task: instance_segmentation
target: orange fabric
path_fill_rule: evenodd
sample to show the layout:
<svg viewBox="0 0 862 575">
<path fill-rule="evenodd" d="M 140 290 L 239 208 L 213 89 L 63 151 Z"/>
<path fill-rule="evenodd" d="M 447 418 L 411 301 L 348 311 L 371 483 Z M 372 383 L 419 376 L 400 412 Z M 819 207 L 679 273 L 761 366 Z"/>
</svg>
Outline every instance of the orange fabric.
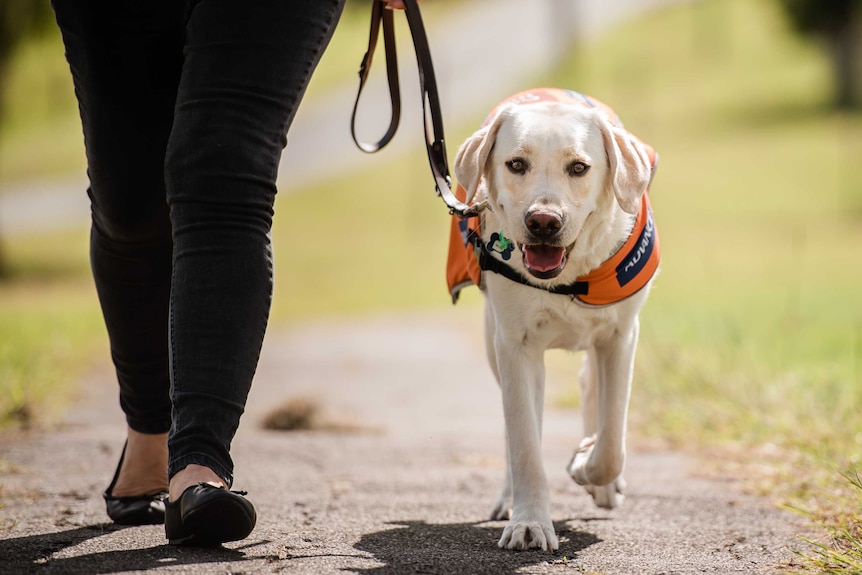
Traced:
<svg viewBox="0 0 862 575">
<path fill-rule="evenodd" d="M 474 217 L 462 219 L 452 216 L 450 227 L 450 237 L 447 268 L 447 281 L 454 304 L 461 289 L 473 284 L 481 287 L 481 271 L 478 260 L 468 239 L 468 234 L 471 229 L 478 233 L 480 232 L 480 217 Z M 464 201 L 466 197 L 466 191 L 459 183 L 455 190 L 455 195 L 460 201 Z"/>
<path fill-rule="evenodd" d="M 644 287 L 654 275 L 660 260 L 660 248 L 658 235 L 652 215 L 648 194 L 644 194 L 641 207 L 634 227 L 628 239 L 616 253 L 597 268 L 578 278 L 577 282 L 585 282 L 588 286 L 588 294 L 574 296 L 580 301 L 587 304 L 600 306 L 618 302 L 634 294 Z"/>
<path fill-rule="evenodd" d="M 646 192 L 633 230 L 625 244 L 609 260 L 576 281 L 588 283 L 588 294 L 573 296 L 582 302 L 591 305 L 606 305 L 620 301 L 642 289 L 655 273 L 660 260 L 659 239 Z M 481 236 L 481 217 L 463 219 L 452 217 L 450 228 L 450 240 L 447 267 L 447 283 L 454 304 L 462 288 L 474 284 L 480 286 L 482 273 L 473 246 L 469 241 L 470 229 Z M 483 126 L 490 123 L 504 105 L 508 104 L 527 105 L 532 103 L 554 101 L 579 104 L 604 110 L 611 122 L 621 126 L 618 116 L 609 106 L 588 96 L 572 91 L 555 88 L 539 88 L 518 93 L 508 98 L 496 106 L 484 121 Z M 653 147 L 644 144 L 654 172 L 657 157 Z M 456 196 L 463 202 L 467 193 L 460 184 L 455 189 Z"/>
</svg>

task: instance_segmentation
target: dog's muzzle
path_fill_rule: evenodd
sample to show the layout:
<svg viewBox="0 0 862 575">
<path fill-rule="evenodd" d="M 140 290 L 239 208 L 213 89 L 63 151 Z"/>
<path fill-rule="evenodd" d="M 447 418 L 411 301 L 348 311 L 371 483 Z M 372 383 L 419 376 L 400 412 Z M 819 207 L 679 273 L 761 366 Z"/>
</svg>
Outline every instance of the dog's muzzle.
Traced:
<svg viewBox="0 0 862 575">
<path fill-rule="evenodd" d="M 566 266 L 568 251 L 565 247 L 554 245 L 555 239 L 564 226 L 564 220 L 562 216 L 554 211 L 539 208 L 530 211 L 525 215 L 524 223 L 529 233 L 531 243 L 526 243 L 519 246 L 523 254 L 524 265 L 530 274 L 539 279 L 551 279 L 559 275 Z"/>
</svg>

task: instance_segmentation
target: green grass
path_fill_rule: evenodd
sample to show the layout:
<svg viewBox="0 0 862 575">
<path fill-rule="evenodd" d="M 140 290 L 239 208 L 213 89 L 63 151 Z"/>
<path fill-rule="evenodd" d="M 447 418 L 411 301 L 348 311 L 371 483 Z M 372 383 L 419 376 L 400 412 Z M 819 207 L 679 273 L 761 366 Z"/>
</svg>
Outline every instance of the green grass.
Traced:
<svg viewBox="0 0 862 575">
<path fill-rule="evenodd" d="M 83 173 L 85 166 L 81 128 L 70 73 L 64 57 L 64 51 L 59 31 L 52 29 L 46 33 L 23 43 L 10 63 L 1 100 L 4 105 L 0 113 L 0 192 L 4 184 L 36 177 L 41 178 L 66 175 L 72 172 Z"/>
<path fill-rule="evenodd" d="M 274 234 L 276 265 L 276 290 L 273 313 L 276 320 L 307 316 L 340 315 L 386 309 L 404 309 L 449 304 L 445 279 L 445 263 L 448 235 L 448 215 L 442 202 L 433 194 L 433 186 L 424 157 L 418 153 L 389 167 L 385 174 L 367 172 L 349 175 L 302 193 L 280 196 L 277 201 Z M 474 294 L 473 301 L 478 301 L 478 294 Z"/>
<path fill-rule="evenodd" d="M 78 381 L 94 363 L 96 356 L 105 360 L 107 345 L 87 264 L 87 232 L 82 230 L 76 232 L 6 238 L 1 246 L 8 275 L 0 283 L 0 425 L 17 423 L 23 426 L 51 424 L 77 390 L 69 383 Z"/>
<path fill-rule="evenodd" d="M 835 502 L 840 510 L 835 513 L 825 514 L 821 511 L 817 513 L 788 506 L 791 510 L 799 512 L 806 517 L 828 523 L 831 533 L 831 539 L 825 542 L 806 537 L 802 538 L 811 545 L 813 552 L 806 554 L 798 553 L 809 572 L 828 574 L 858 575 L 862 573 L 862 513 L 855 511 L 862 506 L 862 479 L 858 473 L 845 473 L 844 477 L 855 493 L 856 497 L 856 506 L 846 509 L 848 498 L 841 496 Z"/>
</svg>

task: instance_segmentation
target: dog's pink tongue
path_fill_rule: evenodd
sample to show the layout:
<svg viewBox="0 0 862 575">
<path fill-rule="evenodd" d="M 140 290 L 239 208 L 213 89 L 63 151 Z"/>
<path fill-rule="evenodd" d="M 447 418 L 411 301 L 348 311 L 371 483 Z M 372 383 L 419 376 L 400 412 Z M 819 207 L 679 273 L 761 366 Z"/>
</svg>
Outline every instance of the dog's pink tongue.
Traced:
<svg viewBox="0 0 862 575">
<path fill-rule="evenodd" d="M 524 247 L 525 260 L 528 267 L 534 270 L 542 272 L 549 271 L 558 268 L 562 263 L 565 253 L 565 248 L 545 245 L 531 245 Z"/>
</svg>

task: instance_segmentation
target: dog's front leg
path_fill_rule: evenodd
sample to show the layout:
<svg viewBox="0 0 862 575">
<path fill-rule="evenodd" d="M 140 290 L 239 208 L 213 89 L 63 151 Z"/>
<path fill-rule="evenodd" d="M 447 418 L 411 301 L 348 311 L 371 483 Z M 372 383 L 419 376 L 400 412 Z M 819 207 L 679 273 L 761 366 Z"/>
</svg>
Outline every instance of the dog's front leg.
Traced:
<svg viewBox="0 0 862 575">
<path fill-rule="evenodd" d="M 600 507 L 614 508 L 622 502 L 622 489 L 624 485 L 621 475 L 625 460 L 625 442 L 626 422 L 634 359 L 638 336 L 638 322 L 635 318 L 630 330 L 619 332 L 609 341 L 596 346 L 591 352 L 595 354 L 594 358 L 587 358 L 597 373 L 585 375 L 594 377 L 592 392 L 597 396 L 586 403 L 585 408 L 597 408 L 594 414 L 596 418 L 590 426 L 596 425 L 595 430 L 587 429 L 596 433 L 585 438 L 570 464 L 569 473 L 577 483 L 586 487 Z M 590 418 L 588 414 L 585 418 L 589 423 Z"/>
<path fill-rule="evenodd" d="M 550 516 L 550 500 L 541 452 L 541 436 L 544 389 L 544 371 L 543 356 L 540 350 L 525 349 L 520 342 L 506 342 L 506 336 L 498 332 L 495 337 L 494 346 L 502 393 L 507 442 L 508 465 L 511 474 L 513 503 L 512 516 L 498 543 L 501 548 L 518 549 L 539 548 L 545 550 L 556 550 L 559 545 Z"/>
<path fill-rule="evenodd" d="M 573 478 L 575 473 L 575 465 L 578 455 L 584 452 L 595 442 L 599 426 L 598 383 L 598 367 L 595 349 L 589 349 L 586 353 L 579 378 L 580 382 L 584 438 L 569 463 L 568 472 Z M 596 505 L 603 508 L 612 509 L 617 507 L 623 503 L 625 482 L 621 474 L 616 480 L 606 486 L 584 485 L 585 489 L 593 498 Z"/>
</svg>

